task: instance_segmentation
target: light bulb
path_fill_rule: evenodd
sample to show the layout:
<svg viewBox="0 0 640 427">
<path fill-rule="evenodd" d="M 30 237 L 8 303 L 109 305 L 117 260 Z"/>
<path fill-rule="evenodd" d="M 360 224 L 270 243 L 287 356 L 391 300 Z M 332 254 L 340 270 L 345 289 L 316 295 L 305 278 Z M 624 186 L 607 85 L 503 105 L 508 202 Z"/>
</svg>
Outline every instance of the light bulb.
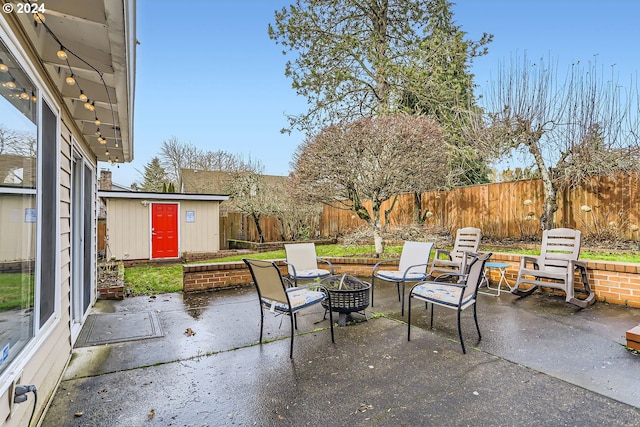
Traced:
<svg viewBox="0 0 640 427">
<path fill-rule="evenodd" d="M 96 126 L 99 126 L 101 123 L 101 121 L 96 117 L 95 116 L 95 120 L 94 122 Z"/>
<path fill-rule="evenodd" d="M 0 72 L 8 72 L 8 66 L 6 64 L 5 65 L 1 59 L 0 60 Z"/>
<path fill-rule="evenodd" d="M 20 95 L 20 98 L 24 100 L 29 100 L 31 96 L 24 90 L 23 91 Z"/>
<path fill-rule="evenodd" d="M 92 101 L 90 105 L 90 106 L 89 110 L 93 112 L 94 110 L 95 112 L 95 105 L 93 101 Z"/>
<path fill-rule="evenodd" d="M 76 83 L 76 81 L 74 77 L 74 75 L 73 73 L 65 79 L 67 84 L 71 86 L 75 85 Z"/>
<path fill-rule="evenodd" d="M 68 56 L 66 52 L 62 46 L 61 45 L 60 50 L 58 50 L 56 54 L 59 59 L 61 60 L 65 60 L 69 57 Z"/>
<path fill-rule="evenodd" d="M 6 87 L 11 88 L 9 89 L 14 89 L 16 88 L 16 84 L 14 79 L 13 79 L 10 81 L 6 82 Z"/>
<path fill-rule="evenodd" d="M 43 13 L 39 13 L 33 13 L 34 20 L 39 23 L 40 23 L 44 24 L 46 21 L 45 15 Z"/>
<path fill-rule="evenodd" d="M 101 136 L 101 133 L 99 128 L 98 127 L 95 133 L 96 136 Z"/>
<path fill-rule="evenodd" d="M 84 102 L 86 102 L 88 99 L 88 97 L 84 94 L 82 90 L 80 92 L 79 99 Z"/>
<path fill-rule="evenodd" d="M 110 153 L 109 152 L 107 148 L 105 151 L 105 155 L 108 156 L 109 156 Z"/>
</svg>

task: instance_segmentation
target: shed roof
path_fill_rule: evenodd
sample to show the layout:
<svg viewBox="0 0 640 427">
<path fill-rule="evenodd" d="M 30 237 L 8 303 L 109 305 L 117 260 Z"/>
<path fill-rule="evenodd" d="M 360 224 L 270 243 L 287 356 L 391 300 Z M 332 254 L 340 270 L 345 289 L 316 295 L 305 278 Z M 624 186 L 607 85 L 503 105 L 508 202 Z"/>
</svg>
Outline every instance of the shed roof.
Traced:
<svg viewBox="0 0 640 427">
<path fill-rule="evenodd" d="M 215 194 L 196 194 L 174 193 L 139 192 L 117 191 L 98 191 L 98 196 L 107 199 L 111 198 L 114 199 L 125 199 L 152 200 L 172 200 L 176 201 L 183 200 L 208 201 L 224 201 L 229 199 L 229 195 Z"/>
</svg>

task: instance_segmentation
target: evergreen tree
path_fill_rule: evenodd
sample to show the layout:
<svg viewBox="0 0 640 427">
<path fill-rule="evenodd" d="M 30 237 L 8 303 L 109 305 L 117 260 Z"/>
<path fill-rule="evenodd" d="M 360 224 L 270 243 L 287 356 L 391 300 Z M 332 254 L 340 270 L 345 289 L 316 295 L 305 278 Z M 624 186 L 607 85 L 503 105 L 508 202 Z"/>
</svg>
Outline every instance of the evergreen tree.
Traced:
<svg viewBox="0 0 640 427">
<path fill-rule="evenodd" d="M 151 161 L 144 166 L 143 181 L 141 185 L 138 188 L 143 191 L 154 192 L 165 192 L 164 185 L 168 178 L 165 169 L 161 165 L 158 157 L 153 157 Z"/>
</svg>

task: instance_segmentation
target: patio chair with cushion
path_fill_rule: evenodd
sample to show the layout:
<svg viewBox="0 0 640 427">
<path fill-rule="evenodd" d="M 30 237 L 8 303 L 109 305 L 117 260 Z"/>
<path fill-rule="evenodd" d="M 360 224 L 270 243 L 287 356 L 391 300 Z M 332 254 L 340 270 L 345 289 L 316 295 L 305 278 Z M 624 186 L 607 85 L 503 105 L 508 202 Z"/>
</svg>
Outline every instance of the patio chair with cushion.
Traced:
<svg viewBox="0 0 640 427">
<path fill-rule="evenodd" d="M 373 307 L 374 301 L 374 287 L 376 278 L 396 284 L 398 295 L 398 300 L 401 301 L 401 315 L 404 316 L 405 288 L 406 282 L 411 282 L 423 280 L 427 277 L 426 271 L 429 261 L 431 250 L 433 246 L 433 242 L 424 242 L 406 241 L 403 246 L 400 258 L 380 261 L 373 268 L 371 280 L 371 304 Z M 388 263 L 394 263 L 399 262 L 398 268 L 393 270 L 389 269 L 381 270 L 380 267 Z M 402 294 L 400 291 L 400 284 L 402 284 Z"/>
<path fill-rule="evenodd" d="M 323 278 L 334 274 L 333 265 L 328 261 L 322 258 L 317 257 L 314 243 L 298 243 L 294 244 L 285 244 L 286 260 L 288 271 L 288 277 L 294 282 L 294 286 L 298 286 L 298 280 L 313 280 L 319 278 Z M 319 268 L 319 262 L 327 263 L 328 269 Z"/>
<path fill-rule="evenodd" d="M 306 288 L 287 287 L 276 263 L 271 261 L 244 259 L 249 269 L 258 293 L 261 309 L 260 344 L 262 343 L 264 324 L 264 309 L 278 315 L 288 315 L 291 320 L 291 330 L 290 359 L 293 355 L 294 329 L 297 329 L 297 313 L 303 309 L 322 302 L 326 299 L 328 303 L 330 320 L 331 340 L 335 344 L 331 300 L 327 290 L 319 284 L 314 290 Z"/>
<path fill-rule="evenodd" d="M 453 249 L 449 251 L 442 249 L 436 249 L 433 262 L 428 275 L 435 277 L 441 274 L 456 273 L 462 273 L 461 268 L 464 256 L 464 252 L 468 252 L 477 253 L 482 235 L 480 228 L 468 227 L 457 229 L 456 238 Z"/>
<path fill-rule="evenodd" d="M 578 260 L 581 246 L 581 231 L 565 228 L 557 228 L 549 230 L 544 230 L 541 248 L 541 253 L 539 257 L 522 256 L 519 271 L 516 283 L 512 293 L 522 297 L 532 294 L 538 287 L 542 287 L 562 290 L 566 293 L 566 301 L 583 308 L 595 303 L 595 294 L 592 290 L 589 283 L 586 264 Z M 575 297 L 574 285 L 576 269 L 580 272 L 584 291 L 588 295 L 583 300 Z M 519 286 L 526 285 L 524 289 Z"/>
<path fill-rule="evenodd" d="M 411 332 L 411 298 L 425 301 L 427 308 L 431 302 L 431 310 L 430 327 L 433 327 L 433 316 L 435 305 L 457 310 L 457 323 L 459 338 L 463 353 L 466 353 L 461 328 L 461 312 L 469 307 L 473 307 L 473 315 L 479 339 L 482 339 L 478 323 L 476 306 L 478 289 L 483 279 L 483 273 L 486 261 L 491 257 L 492 253 L 478 254 L 466 252 L 464 264 L 468 273 L 450 273 L 446 275 L 447 279 L 457 278 L 456 283 L 441 282 L 437 279 L 433 281 L 425 281 L 417 283 L 409 292 L 408 315 L 408 338 L 410 342 Z"/>
</svg>

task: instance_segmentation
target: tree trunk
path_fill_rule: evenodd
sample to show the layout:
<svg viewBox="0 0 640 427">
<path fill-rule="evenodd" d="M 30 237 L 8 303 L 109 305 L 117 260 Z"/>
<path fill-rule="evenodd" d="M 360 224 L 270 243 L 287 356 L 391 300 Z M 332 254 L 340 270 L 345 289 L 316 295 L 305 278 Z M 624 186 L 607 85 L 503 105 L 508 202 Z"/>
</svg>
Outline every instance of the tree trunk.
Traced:
<svg viewBox="0 0 640 427">
<path fill-rule="evenodd" d="M 540 218 L 541 230 L 547 230 L 553 228 L 554 224 L 554 213 L 558 210 L 557 199 L 557 190 L 552 182 L 543 179 L 543 184 L 545 196 L 543 207 L 543 212 Z"/>
<path fill-rule="evenodd" d="M 256 229 L 259 236 L 259 243 L 264 243 L 264 238 L 263 231 L 260 224 L 260 215 L 255 215 L 255 214 L 251 216 L 253 218 Z"/>
<path fill-rule="evenodd" d="M 557 188 L 552 179 L 551 172 L 544 162 L 543 156 L 539 146 L 540 135 L 536 134 L 537 139 L 528 144 L 530 153 L 533 155 L 539 170 L 542 178 L 545 197 L 542 214 L 540 220 L 541 230 L 548 230 L 554 227 L 554 213 L 558 210 L 557 199 Z"/>
<path fill-rule="evenodd" d="M 414 223 L 417 224 L 423 224 L 425 219 L 423 214 L 422 213 L 422 194 L 417 192 L 414 192 Z"/>
<path fill-rule="evenodd" d="M 374 241 L 376 256 L 379 257 L 384 251 L 383 239 L 381 233 L 382 228 L 380 218 L 380 205 L 375 200 L 372 205 L 373 215 L 373 220 L 372 225 L 374 237 Z"/>
</svg>

